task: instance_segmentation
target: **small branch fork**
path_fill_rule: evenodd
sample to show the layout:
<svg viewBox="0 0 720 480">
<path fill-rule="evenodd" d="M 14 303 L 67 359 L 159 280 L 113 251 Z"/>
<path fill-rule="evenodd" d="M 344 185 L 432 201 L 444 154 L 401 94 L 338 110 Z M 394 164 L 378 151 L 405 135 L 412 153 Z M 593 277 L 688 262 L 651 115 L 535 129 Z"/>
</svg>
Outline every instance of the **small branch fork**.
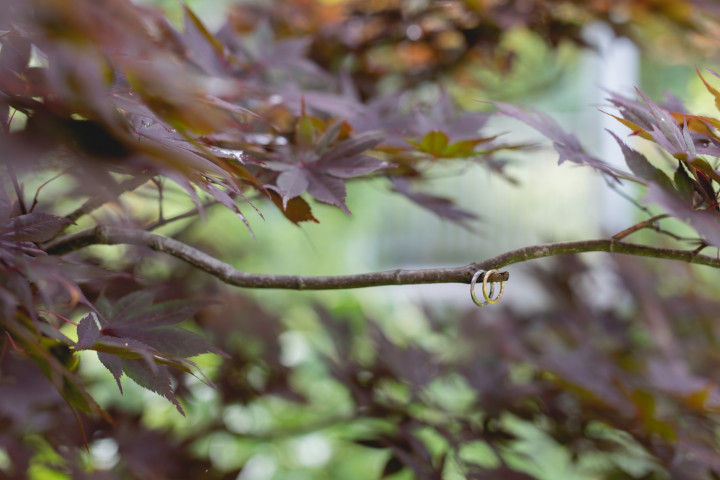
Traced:
<svg viewBox="0 0 720 480">
<path fill-rule="evenodd" d="M 150 232 L 123 228 L 98 226 L 67 235 L 45 245 L 46 253 L 54 255 L 63 255 L 93 245 L 134 245 L 147 247 L 176 257 L 216 277 L 225 283 L 244 288 L 311 290 L 325 290 L 359 288 L 377 286 L 446 283 L 470 283 L 475 271 L 498 269 L 513 264 L 550 256 L 591 252 L 604 252 L 676 260 L 713 267 L 720 268 L 720 258 L 701 255 L 696 251 L 654 247 L 615 240 L 597 240 L 557 243 L 526 247 L 507 252 L 479 263 L 474 263 L 461 267 L 412 270 L 397 270 L 351 275 L 333 276 L 306 276 L 255 274 L 239 271 L 230 265 L 180 241 Z M 487 279 L 492 282 L 508 281 L 509 272 L 500 272 Z"/>
</svg>

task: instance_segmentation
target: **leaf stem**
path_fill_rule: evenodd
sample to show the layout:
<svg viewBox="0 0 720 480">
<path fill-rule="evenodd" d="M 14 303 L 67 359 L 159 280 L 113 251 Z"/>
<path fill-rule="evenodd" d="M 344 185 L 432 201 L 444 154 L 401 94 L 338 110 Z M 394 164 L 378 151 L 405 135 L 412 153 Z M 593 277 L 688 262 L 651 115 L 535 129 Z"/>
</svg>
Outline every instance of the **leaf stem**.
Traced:
<svg viewBox="0 0 720 480">
<path fill-rule="evenodd" d="M 11 178 L 12 184 L 16 194 L 21 214 L 25 215 L 25 214 L 29 213 L 25 203 L 24 198 L 23 188 L 18 181 L 16 173 L 12 162 L 8 162 L 6 166 L 8 173 L 9 177 Z"/>
<path fill-rule="evenodd" d="M 168 218 L 160 218 L 155 222 L 145 227 L 145 230 L 149 231 L 157 229 L 163 226 L 176 221 L 186 218 L 192 217 L 214 205 L 218 204 L 219 202 L 213 200 L 205 203 L 199 207 L 196 207 L 181 214 Z"/>
</svg>

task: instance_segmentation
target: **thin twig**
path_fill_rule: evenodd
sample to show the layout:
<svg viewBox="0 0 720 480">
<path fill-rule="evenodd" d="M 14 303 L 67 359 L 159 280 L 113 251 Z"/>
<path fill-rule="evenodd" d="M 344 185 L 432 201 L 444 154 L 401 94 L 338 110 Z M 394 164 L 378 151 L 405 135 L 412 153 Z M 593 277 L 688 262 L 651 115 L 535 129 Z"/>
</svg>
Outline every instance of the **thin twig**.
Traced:
<svg viewBox="0 0 720 480">
<path fill-rule="evenodd" d="M 613 184 L 608 183 L 609 187 L 617 194 L 625 200 L 629 201 L 632 205 L 648 215 L 651 215 L 650 209 L 647 207 L 639 203 L 636 199 L 624 192 L 619 188 L 619 185 Z"/>
<path fill-rule="evenodd" d="M 513 264 L 550 256 L 591 252 L 605 252 L 676 260 L 720 268 L 720 259 L 698 254 L 694 251 L 654 247 L 606 239 L 558 243 L 526 247 L 508 252 L 481 262 L 460 267 L 413 270 L 398 270 L 339 276 L 307 276 L 256 274 L 238 271 L 232 266 L 180 241 L 150 232 L 111 227 L 96 227 L 78 232 L 56 240 L 45 246 L 48 254 L 61 255 L 95 244 L 114 245 L 122 244 L 144 246 L 176 257 L 218 278 L 225 283 L 244 288 L 267 288 L 305 290 L 325 290 L 359 288 L 375 286 L 448 283 L 470 283 L 473 274 L 480 269 L 485 270 L 498 269 Z M 490 281 L 508 280 L 508 271 L 490 276 Z"/>
<path fill-rule="evenodd" d="M 158 192 L 158 222 L 162 222 L 164 220 L 163 211 L 163 189 L 162 182 L 156 178 L 152 178 L 151 181 L 156 185 Z"/>
<path fill-rule="evenodd" d="M 67 171 L 64 171 L 58 174 L 57 174 L 39 186 L 36 191 L 33 200 L 32 204 L 29 210 L 31 213 L 37 205 L 39 201 L 39 195 L 41 190 L 50 183 L 58 178 L 59 178 L 67 173 Z"/>
<path fill-rule="evenodd" d="M 615 234 L 611 238 L 614 240 L 620 240 L 634 233 L 643 229 L 650 229 L 660 234 L 665 235 L 679 242 L 696 242 L 701 241 L 696 238 L 684 237 L 662 228 L 657 223 L 658 221 L 666 218 L 670 218 L 670 215 L 666 214 L 659 214 L 625 229 Z"/>
<path fill-rule="evenodd" d="M 92 212 L 117 197 L 123 193 L 134 190 L 142 185 L 152 178 L 152 174 L 148 173 L 142 175 L 134 176 L 120 183 L 115 190 L 113 198 L 106 194 L 95 196 L 89 199 L 81 206 L 66 216 L 66 218 L 74 222 L 80 218 Z"/>
<path fill-rule="evenodd" d="M 620 240 L 624 238 L 637 231 L 647 228 L 653 228 L 656 222 L 670 216 L 667 214 L 661 214 L 652 217 L 644 221 L 639 222 L 634 225 L 627 228 L 613 235 L 612 239 L 616 240 Z"/>
<path fill-rule="evenodd" d="M 166 218 L 160 218 L 155 222 L 151 224 L 144 228 L 145 230 L 150 231 L 154 230 L 161 227 L 173 222 L 186 218 L 192 217 L 198 214 L 199 212 L 219 203 L 220 202 L 214 201 L 209 201 L 199 207 L 195 207 L 187 212 L 165 219 Z"/>
<path fill-rule="evenodd" d="M 22 188 L 18 181 L 16 173 L 11 161 L 6 164 L 7 170 L 12 182 L 13 187 L 15 191 L 17 197 L 20 210 L 23 215 L 27 214 L 28 212 L 24 199 L 24 194 Z"/>
</svg>

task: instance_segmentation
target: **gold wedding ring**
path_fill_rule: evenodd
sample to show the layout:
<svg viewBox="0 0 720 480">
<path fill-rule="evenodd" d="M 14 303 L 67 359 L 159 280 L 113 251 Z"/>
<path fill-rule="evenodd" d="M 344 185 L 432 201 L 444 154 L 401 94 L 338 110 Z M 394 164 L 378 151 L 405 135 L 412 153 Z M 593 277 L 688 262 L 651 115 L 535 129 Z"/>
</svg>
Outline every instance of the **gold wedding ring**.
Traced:
<svg viewBox="0 0 720 480">
<path fill-rule="evenodd" d="M 471 297 L 474 303 L 480 307 L 483 307 L 490 304 L 495 304 L 502 298 L 504 291 L 504 281 L 500 280 L 500 291 L 497 297 L 493 298 L 494 292 L 494 284 L 490 283 L 490 291 L 487 290 L 489 276 L 494 273 L 499 273 L 497 270 L 493 269 L 489 271 L 479 270 L 473 275 L 470 286 Z M 480 302 L 475 293 L 476 283 L 482 275 L 482 291 L 485 302 Z"/>
</svg>

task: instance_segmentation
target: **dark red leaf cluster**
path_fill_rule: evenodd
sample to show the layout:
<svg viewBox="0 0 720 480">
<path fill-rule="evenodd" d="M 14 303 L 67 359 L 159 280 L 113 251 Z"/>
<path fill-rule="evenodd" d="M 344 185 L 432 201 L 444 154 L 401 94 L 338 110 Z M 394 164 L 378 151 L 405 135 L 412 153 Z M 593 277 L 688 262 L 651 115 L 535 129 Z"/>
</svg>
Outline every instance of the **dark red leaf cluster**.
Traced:
<svg viewBox="0 0 720 480">
<path fill-rule="evenodd" d="M 59 239 L 71 241 L 80 227 L 118 223 L 132 228 L 153 229 L 177 219 L 203 215 L 205 209 L 217 203 L 232 211 L 249 227 L 245 212 L 266 198 L 265 205 L 279 208 L 291 222 L 317 221 L 308 198 L 348 211 L 345 182 L 360 177 L 421 178 L 426 167 L 439 158 L 489 158 L 501 145 L 477 135 L 486 116 L 466 116 L 448 126 L 446 135 L 465 143 L 429 155 L 404 139 L 423 138 L 436 123 L 457 115 L 447 97 L 433 111 L 415 105 L 394 110 L 396 123 L 386 123 L 384 96 L 361 100 L 352 78 L 339 79 L 310 56 L 312 38 L 289 37 L 267 22 L 247 30 L 232 17 L 214 34 L 192 11 L 183 6 L 184 24 L 179 30 L 154 10 L 124 0 L 56 2 L 51 0 L 9 1 L 0 4 L 0 144 L 5 159 L 0 192 L 0 296 L 6 345 L 33 358 L 74 409 L 101 412 L 67 363 L 38 346 L 47 341 L 70 352 L 93 349 L 118 382 L 123 374 L 169 399 L 181 410 L 173 389 L 169 367 L 187 372 L 195 369 L 187 357 L 217 350 L 200 336 L 175 326 L 192 317 L 204 303 L 172 301 L 153 303 L 153 296 L 140 281 L 119 295 L 113 286 L 134 272 L 114 272 L 115 265 L 98 257 L 46 255 L 49 247 Z M 152 192 L 157 201 L 159 215 L 154 219 L 134 211 L 123 199 L 137 191 Z M 197 208 L 169 220 L 163 216 L 166 193 L 184 192 Z M 449 205 L 434 207 L 435 199 L 417 194 L 414 198 L 449 220 L 464 221 L 472 217 Z M 71 340 L 59 329 L 77 321 L 78 341 Z"/>
</svg>

